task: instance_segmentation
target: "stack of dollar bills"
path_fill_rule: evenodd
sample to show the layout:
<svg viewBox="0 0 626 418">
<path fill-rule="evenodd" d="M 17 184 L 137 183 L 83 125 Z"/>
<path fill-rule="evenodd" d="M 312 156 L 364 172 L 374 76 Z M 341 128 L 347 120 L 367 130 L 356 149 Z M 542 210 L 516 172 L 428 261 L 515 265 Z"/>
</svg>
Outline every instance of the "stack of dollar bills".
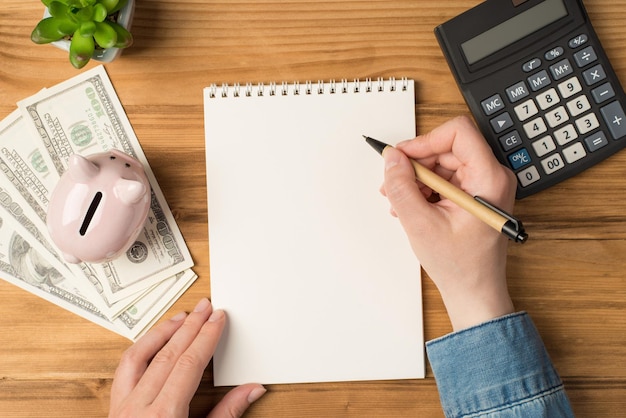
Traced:
<svg viewBox="0 0 626 418">
<path fill-rule="evenodd" d="M 135 340 L 149 329 L 198 277 L 192 270 L 193 262 L 189 251 L 108 76 L 104 68 L 99 66 L 19 102 L 15 111 L 0 122 L 0 278 L 129 339 Z M 107 263 L 97 264 L 67 264 L 50 239 L 46 225 L 46 214 L 50 195 L 61 176 L 68 167 L 69 156 L 75 153 L 85 156 L 113 149 L 118 149 L 141 161 L 151 185 L 151 207 L 143 230 L 132 250 Z"/>
</svg>

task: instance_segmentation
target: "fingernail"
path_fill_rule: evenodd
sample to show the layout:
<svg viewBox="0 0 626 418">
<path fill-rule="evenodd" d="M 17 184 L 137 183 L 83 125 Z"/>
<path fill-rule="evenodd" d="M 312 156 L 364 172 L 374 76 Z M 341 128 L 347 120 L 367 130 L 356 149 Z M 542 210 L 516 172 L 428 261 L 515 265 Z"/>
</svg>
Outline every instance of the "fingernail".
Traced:
<svg viewBox="0 0 626 418">
<path fill-rule="evenodd" d="M 170 318 L 170 320 L 176 322 L 184 320 L 187 317 L 187 313 L 185 312 L 181 312 L 177 314 Z"/>
<path fill-rule="evenodd" d="M 211 315 L 208 320 L 210 322 L 217 322 L 223 319 L 225 315 L 223 310 L 215 310 Z"/>
<path fill-rule="evenodd" d="M 247 397 L 247 401 L 251 404 L 258 400 L 260 397 L 264 395 L 267 391 L 263 386 L 259 386 L 251 391 Z"/>
<path fill-rule="evenodd" d="M 394 167 L 399 163 L 400 159 L 400 152 L 392 148 L 387 148 L 383 154 L 384 159 L 385 163 L 385 170 L 388 170 Z"/>
<path fill-rule="evenodd" d="M 202 298 L 198 303 L 194 309 L 194 312 L 201 312 L 207 309 L 210 305 L 210 303 L 208 299 L 206 298 Z"/>
</svg>

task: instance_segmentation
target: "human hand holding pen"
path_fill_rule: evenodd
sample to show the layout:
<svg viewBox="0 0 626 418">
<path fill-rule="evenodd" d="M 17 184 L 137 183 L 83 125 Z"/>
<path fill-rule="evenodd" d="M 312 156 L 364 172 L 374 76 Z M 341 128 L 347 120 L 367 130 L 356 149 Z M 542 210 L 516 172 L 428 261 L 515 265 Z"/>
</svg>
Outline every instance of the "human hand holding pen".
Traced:
<svg viewBox="0 0 626 418">
<path fill-rule="evenodd" d="M 507 238 L 444 197 L 431 203 L 431 190 L 415 181 L 415 172 L 408 157 L 412 158 L 471 195 L 481 197 L 509 213 L 513 208 L 516 183 L 513 173 L 498 163 L 482 135 L 467 117 L 459 117 L 446 123 L 427 134 L 386 149 L 383 153 L 385 161 L 385 177 L 383 192 L 390 201 L 393 214 L 398 217 L 407 234 L 413 250 L 426 271 L 440 291 L 454 329 L 459 330 L 514 311 L 506 283 L 506 258 Z"/>
<path fill-rule="evenodd" d="M 213 354 L 224 327 L 226 318 L 222 310 L 213 310 L 210 300 L 203 298 L 190 314 L 182 312 L 152 329 L 125 352 L 117 369 L 111 390 L 111 396 L 109 417 L 188 417 L 190 402 L 200 383 L 203 373 Z M 263 386 L 256 384 L 246 384 L 232 389 L 215 407 L 206 417 L 211 418 L 234 418 L 242 416 L 248 407 L 265 393 Z"/>
</svg>

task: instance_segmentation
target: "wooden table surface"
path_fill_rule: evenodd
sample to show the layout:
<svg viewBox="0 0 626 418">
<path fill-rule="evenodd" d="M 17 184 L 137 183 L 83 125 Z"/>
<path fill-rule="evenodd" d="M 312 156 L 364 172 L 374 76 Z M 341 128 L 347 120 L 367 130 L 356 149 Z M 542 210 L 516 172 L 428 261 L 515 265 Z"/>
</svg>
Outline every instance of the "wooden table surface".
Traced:
<svg viewBox="0 0 626 418">
<path fill-rule="evenodd" d="M 198 280 L 165 315 L 192 309 L 199 297 L 210 296 L 206 201 L 202 89 L 211 83 L 325 80 L 347 78 L 408 77 L 416 80 L 417 132 L 425 132 L 456 115 L 468 113 L 432 32 L 434 27 L 480 2 L 476 0 L 417 1 L 413 0 L 287 1 L 138 0 L 133 27 L 135 45 L 106 68 L 193 255 Z M 525 245 L 510 245 L 508 270 L 510 290 L 517 309 L 530 312 L 563 379 L 577 417 L 624 417 L 626 406 L 626 157 L 625 151 L 576 177 L 517 203 L 516 213 L 524 222 L 531 237 Z M 112 377 L 122 352 L 131 342 L 0 280 L 0 416 L 101 417 L 107 414 Z M 268 394 L 249 410 L 247 417 L 442 417 L 433 373 L 428 367 L 426 380 L 284 385 L 270 385 Z M 16 108 L 15 102 L 77 74 L 64 53 L 50 46 L 34 46 L 28 36 L 44 10 L 38 0 L 3 0 L 0 9 L 0 119 Z M 585 0 L 588 11 L 622 84 L 626 82 L 626 0 Z M 428 340 L 446 334 L 451 328 L 437 292 L 428 278 L 423 279 L 425 336 Z M 202 416 L 227 390 L 213 387 L 210 367 L 192 404 L 192 416 Z"/>
</svg>

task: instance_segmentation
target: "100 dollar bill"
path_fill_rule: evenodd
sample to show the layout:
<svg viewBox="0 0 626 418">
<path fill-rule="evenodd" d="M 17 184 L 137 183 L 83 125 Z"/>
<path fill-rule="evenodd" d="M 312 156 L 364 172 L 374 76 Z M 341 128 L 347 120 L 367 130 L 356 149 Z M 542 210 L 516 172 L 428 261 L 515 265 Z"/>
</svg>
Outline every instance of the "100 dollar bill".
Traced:
<svg viewBox="0 0 626 418">
<path fill-rule="evenodd" d="M 125 299 L 183 271 L 193 266 L 191 256 L 126 115 L 104 68 L 99 66 L 67 81 L 44 91 L 18 103 L 22 115 L 34 137 L 41 142 L 43 151 L 59 177 L 67 169 L 69 156 L 75 153 L 86 155 L 107 151 L 113 148 L 120 150 L 138 159 L 143 165 L 152 188 L 152 201 L 148 218 L 133 250 L 111 262 L 93 266 L 99 281 L 97 285 L 109 303 Z"/>
</svg>

